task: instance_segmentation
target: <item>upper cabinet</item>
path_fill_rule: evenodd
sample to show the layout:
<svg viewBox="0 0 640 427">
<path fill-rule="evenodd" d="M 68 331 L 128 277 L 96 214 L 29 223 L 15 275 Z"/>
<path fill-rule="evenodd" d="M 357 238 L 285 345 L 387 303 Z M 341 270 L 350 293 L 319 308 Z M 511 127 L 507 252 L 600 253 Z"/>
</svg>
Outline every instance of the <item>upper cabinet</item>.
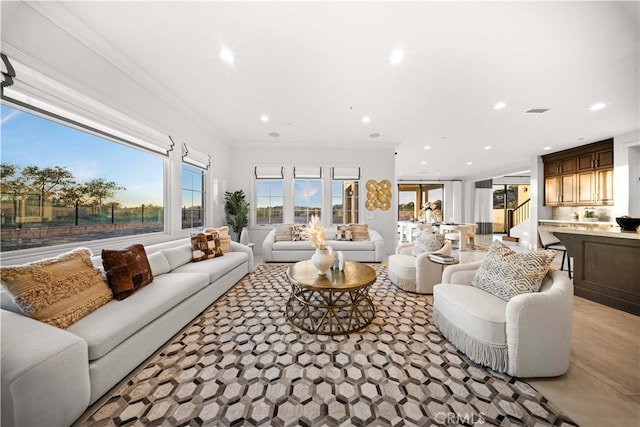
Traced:
<svg viewBox="0 0 640 427">
<path fill-rule="evenodd" d="M 545 184 L 545 205 L 550 206 L 608 205 L 613 203 L 613 138 L 603 141 L 543 156 Z"/>
</svg>

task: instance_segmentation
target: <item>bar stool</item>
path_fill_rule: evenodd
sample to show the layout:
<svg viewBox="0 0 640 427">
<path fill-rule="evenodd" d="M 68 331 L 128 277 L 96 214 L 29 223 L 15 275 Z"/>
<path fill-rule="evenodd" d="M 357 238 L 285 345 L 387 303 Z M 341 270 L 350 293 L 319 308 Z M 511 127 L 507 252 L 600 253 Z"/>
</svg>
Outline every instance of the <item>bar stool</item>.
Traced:
<svg viewBox="0 0 640 427">
<path fill-rule="evenodd" d="M 544 249 L 550 249 L 562 252 L 561 270 L 564 271 L 565 258 L 567 261 L 567 269 L 568 275 L 570 279 L 572 278 L 571 263 L 570 257 L 567 254 L 567 250 L 565 246 L 561 244 L 561 241 L 550 232 L 538 229 L 539 236 Z"/>
</svg>

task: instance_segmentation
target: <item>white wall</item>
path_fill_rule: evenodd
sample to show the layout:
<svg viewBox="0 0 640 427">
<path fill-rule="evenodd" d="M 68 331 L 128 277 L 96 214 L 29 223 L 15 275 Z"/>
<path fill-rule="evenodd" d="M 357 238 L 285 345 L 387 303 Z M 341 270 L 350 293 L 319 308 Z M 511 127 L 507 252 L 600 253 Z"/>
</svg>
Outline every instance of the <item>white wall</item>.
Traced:
<svg viewBox="0 0 640 427">
<path fill-rule="evenodd" d="M 255 206 L 254 189 L 254 166 L 284 166 L 288 175 L 294 166 L 323 166 L 323 210 L 330 213 L 331 181 L 330 166 L 359 166 L 361 170 L 359 204 L 360 222 L 369 224 L 370 228 L 378 230 L 384 239 L 387 254 L 393 253 L 396 243 L 397 225 L 397 186 L 395 180 L 394 144 L 367 144 L 344 146 L 320 145 L 315 149 L 300 148 L 293 145 L 284 145 L 268 148 L 258 145 L 248 145 L 233 148 L 231 154 L 233 161 L 232 180 L 226 191 L 243 190 L 248 196 L 251 206 Z M 367 195 L 365 185 L 369 179 L 380 181 L 387 179 L 392 182 L 392 193 L 391 208 L 386 211 L 379 210 L 367 211 L 364 206 Z M 255 243 L 255 252 L 260 254 L 262 241 L 272 227 L 252 224 L 249 229 L 250 240 Z M 285 178 L 285 203 L 292 200 L 292 189 Z M 329 218 L 323 218 L 323 224 L 328 225 Z"/>
<path fill-rule="evenodd" d="M 628 215 L 634 217 L 640 217 L 640 131 L 635 131 L 614 137 L 614 196 L 615 204 L 613 210 L 613 218 L 624 215 Z"/>
</svg>

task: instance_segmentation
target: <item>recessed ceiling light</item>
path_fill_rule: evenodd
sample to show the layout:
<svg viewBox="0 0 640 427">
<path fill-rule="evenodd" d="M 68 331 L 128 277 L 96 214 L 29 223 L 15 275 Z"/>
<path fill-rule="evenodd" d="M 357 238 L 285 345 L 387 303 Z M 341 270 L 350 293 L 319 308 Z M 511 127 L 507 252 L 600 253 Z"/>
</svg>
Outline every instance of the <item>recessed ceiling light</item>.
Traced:
<svg viewBox="0 0 640 427">
<path fill-rule="evenodd" d="M 427 162 L 426 161 L 422 161 L 421 164 L 422 165 L 426 165 Z"/>
<path fill-rule="evenodd" d="M 222 48 L 220 51 L 220 58 L 225 62 L 230 64 L 234 62 L 235 58 L 233 54 L 230 50 L 226 48 Z"/>
<path fill-rule="evenodd" d="M 427 145 L 427 146 L 424 147 L 425 150 L 429 150 L 431 147 Z"/>
<path fill-rule="evenodd" d="M 489 150 L 493 147 L 487 145 L 487 146 L 484 147 L 484 150 Z"/>
<path fill-rule="evenodd" d="M 533 108 L 524 112 L 524 114 L 542 114 L 550 110 L 547 108 Z"/>
<path fill-rule="evenodd" d="M 370 122 L 371 120 L 369 116 L 366 116 L 362 117 L 362 123 L 366 123 L 365 124 Z"/>
<path fill-rule="evenodd" d="M 470 165 L 472 165 L 472 163 L 473 162 L 469 161 L 465 164 Z"/>
<path fill-rule="evenodd" d="M 261 115 L 260 120 L 265 123 L 269 122 L 269 117 L 266 115 Z"/>
<path fill-rule="evenodd" d="M 506 103 L 501 101 L 497 103 L 496 103 L 493 108 L 497 110 L 504 109 L 502 108 L 506 107 Z"/>
<path fill-rule="evenodd" d="M 404 54 L 402 50 L 398 49 L 392 52 L 389 58 L 390 64 L 395 65 L 401 62 L 404 58 Z"/>
<path fill-rule="evenodd" d="M 270 136 L 276 138 L 280 136 L 280 134 L 276 132 L 271 132 L 267 134 Z"/>
<path fill-rule="evenodd" d="M 378 133 L 373 133 L 369 134 L 369 137 L 372 138 L 376 138 L 380 137 L 380 134 Z"/>
<path fill-rule="evenodd" d="M 544 148 L 543 146 L 543 150 L 547 151 L 551 149 L 553 147 L 549 146 L 545 146 Z"/>
<path fill-rule="evenodd" d="M 606 104 L 601 102 L 594 104 L 588 109 L 592 111 L 597 111 L 602 109 L 606 107 Z"/>
</svg>

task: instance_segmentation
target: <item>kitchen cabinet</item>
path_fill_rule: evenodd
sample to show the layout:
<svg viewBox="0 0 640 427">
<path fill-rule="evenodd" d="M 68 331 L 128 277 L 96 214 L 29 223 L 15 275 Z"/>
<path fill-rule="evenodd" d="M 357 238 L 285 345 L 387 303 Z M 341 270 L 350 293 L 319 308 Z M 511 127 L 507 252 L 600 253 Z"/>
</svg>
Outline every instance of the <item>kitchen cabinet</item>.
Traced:
<svg viewBox="0 0 640 427">
<path fill-rule="evenodd" d="M 558 175 L 545 178 L 545 205 L 550 206 L 559 206 L 572 204 L 576 204 L 576 184 L 575 180 L 576 176 L 575 174 L 568 174 L 564 175 Z"/>
<path fill-rule="evenodd" d="M 545 176 L 545 206 L 613 205 L 613 139 L 607 140 L 543 156 Z"/>
</svg>

